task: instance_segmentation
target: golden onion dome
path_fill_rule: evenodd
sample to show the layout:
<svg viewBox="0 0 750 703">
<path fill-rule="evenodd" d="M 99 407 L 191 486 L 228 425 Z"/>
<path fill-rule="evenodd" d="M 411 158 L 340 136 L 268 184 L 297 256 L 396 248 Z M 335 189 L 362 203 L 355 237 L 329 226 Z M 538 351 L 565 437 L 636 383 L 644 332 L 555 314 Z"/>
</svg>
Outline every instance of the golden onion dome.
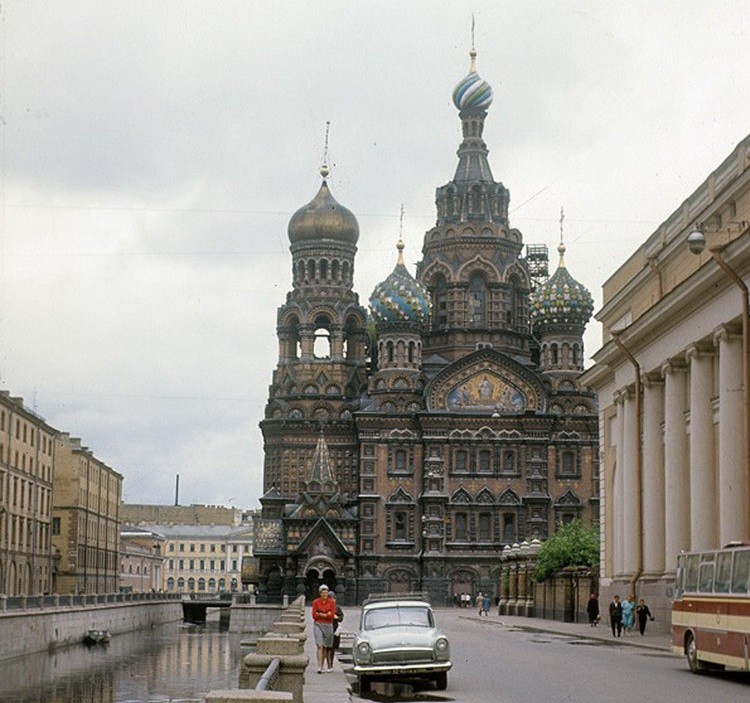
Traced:
<svg viewBox="0 0 750 703">
<path fill-rule="evenodd" d="M 322 170 L 324 178 L 318 192 L 311 202 L 297 210 L 290 219 L 288 226 L 288 236 L 291 243 L 295 243 L 324 240 L 334 240 L 355 245 L 359 236 L 359 226 L 356 218 L 352 212 L 337 202 L 330 192 Z"/>
</svg>

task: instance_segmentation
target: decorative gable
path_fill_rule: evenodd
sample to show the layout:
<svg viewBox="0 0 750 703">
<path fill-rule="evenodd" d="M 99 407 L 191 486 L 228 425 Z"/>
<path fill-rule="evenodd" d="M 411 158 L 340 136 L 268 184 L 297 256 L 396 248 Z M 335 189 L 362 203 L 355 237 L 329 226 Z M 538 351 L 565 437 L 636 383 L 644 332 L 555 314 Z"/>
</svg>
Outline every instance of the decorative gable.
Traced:
<svg viewBox="0 0 750 703">
<path fill-rule="evenodd" d="M 508 356 L 490 349 L 482 349 L 460 360 L 440 371 L 431 382 L 427 391 L 427 404 L 429 410 L 446 410 L 454 412 L 474 412 L 508 414 L 519 414 L 543 409 L 544 393 L 541 381 L 528 369 Z"/>
</svg>

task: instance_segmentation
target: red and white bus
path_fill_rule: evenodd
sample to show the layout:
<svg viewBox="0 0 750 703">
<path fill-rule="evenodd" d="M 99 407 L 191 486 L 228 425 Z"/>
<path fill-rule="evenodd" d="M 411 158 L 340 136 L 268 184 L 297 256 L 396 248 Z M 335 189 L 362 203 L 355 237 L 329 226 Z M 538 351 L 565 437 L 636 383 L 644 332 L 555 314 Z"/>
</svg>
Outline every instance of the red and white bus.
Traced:
<svg viewBox="0 0 750 703">
<path fill-rule="evenodd" d="M 672 611 L 672 652 L 685 656 L 692 672 L 699 673 L 708 669 L 720 669 L 729 668 L 750 671 L 750 544 L 736 544 L 722 549 L 681 554 L 677 559 L 676 585 Z"/>
</svg>

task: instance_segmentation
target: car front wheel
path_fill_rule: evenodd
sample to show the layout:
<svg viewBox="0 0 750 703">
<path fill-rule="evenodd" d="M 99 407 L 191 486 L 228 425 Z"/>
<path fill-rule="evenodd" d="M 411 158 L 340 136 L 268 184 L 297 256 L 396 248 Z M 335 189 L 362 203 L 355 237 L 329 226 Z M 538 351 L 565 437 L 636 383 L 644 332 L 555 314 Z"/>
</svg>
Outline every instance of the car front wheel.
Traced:
<svg viewBox="0 0 750 703">
<path fill-rule="evenodd" d="M 437 690 L 445 690 L 447 687 L 447 672 L 440 672 L 435 675 L 435 682 Z"/>
</svg>

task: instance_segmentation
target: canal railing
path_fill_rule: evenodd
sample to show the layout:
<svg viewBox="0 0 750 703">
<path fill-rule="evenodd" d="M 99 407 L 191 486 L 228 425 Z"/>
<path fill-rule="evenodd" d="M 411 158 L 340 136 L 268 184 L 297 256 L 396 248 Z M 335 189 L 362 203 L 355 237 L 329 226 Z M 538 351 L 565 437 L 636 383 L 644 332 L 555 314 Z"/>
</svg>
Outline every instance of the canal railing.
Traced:
<svg viewBox="0 0 750 703">
<path fill-rule="evenodd" d="M 0 614 L 8 612 L 65 608 L 76 608 L 111 604 L 140 603 L 170 600 L 182 600 L 182 594 L 165 592 L 123 593 L 119 592 L 104 594 L 80 594 L 30 595 L 14 596 L 0 595 Z"/>
</svg>

